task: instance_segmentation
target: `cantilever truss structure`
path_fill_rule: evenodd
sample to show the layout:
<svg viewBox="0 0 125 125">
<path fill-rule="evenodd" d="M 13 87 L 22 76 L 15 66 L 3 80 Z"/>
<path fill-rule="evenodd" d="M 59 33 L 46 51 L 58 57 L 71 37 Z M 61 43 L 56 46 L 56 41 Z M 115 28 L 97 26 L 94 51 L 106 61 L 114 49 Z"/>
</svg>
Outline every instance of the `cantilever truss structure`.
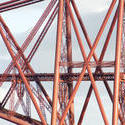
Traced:
<svg viewBox="0 0 125 125">
<path fill-rule="evenodd" d="M 22 45 L 21 47 L 16 40 L 8 27 L 0 15 L 0 33 L 4 43 L 9 53 L 12 58 L 12 60 L 4 72 L 0 76 L 0 83 L 1 87 L 6 83 L 10 82 L 10 86 L 8 86 L 8 90 L 0 104 L 0 116 L 1 118 L 17 124 L 28 125 L 33 124 L 37 125 L 42 124 L 50 124 L 54 125 L 59 124 L 68 124 L 70 125 L 77 124 L 81 125 L 89 102 L 93 90 L 105 125 L 109 125 L 108 117 L 105 112 L 104 107 L 106 107 L 101 100 L 101 95 L 98 90 L 96 82 L 100 81 L 100 82 L 104 83 L 104 87 L 109 96 L 111 100 L 113 109 L 112 118 L 112 125 L 118 125 L 118 120 L 121 124 L 125 124 L 125 88 L 124 81 L 125 83 L 124 64 L 124 37 L 123 33 L 124 21 L 123 19 L 124 15 L 124 0 L 112 0 L 111 4 L 104 19 L 95 39 L 92 43 L 87 32 L 87 28 L 84 24 L 77 6 L 76 5 L 75 0 L 51 0 L 40 18 Z M 39 47 L 47 33 L 57 14 L 57 30 L 56 41 L 55 60 L 54 64 L 53 69 L 55 69 L 53 73 L 36 73 L 31 64 L 30 64 L 32 59 Z M 80 110 L 81 112 L 77 121 L 79 123 L 75 123 L 75 118 L 77 114 L 74 110 L 74 108 L 79 107 L 74 101 L 75 96 L 77 98 L 76 94 L 81 83 L 87 81 L 91 81 L 86 98 L 82 101 L 84 102 L 83 106 Z M 43 0 L 7 0 L 6 2 L 0 3 L 0 13 L 10 10 L 25 6 L 39 2 Z M 73 52 L 72 32 L 71 28 L 73 28 L 81 54 L 83 58 L 80 62 L 73 62 Z M 114 61 L 113 58 L 104 61 L 104 57 L 107 51 L 109 52 L 108 48 L 113 40 L 110 40 L 115 26 L 116 26 L 117 31 L 114 37 L 117 39 L 111 44 L 115 45 Z M 101 36 L 104 34 L 104 30 L 111 16 L 113 17 L 109 30 L 107 34 L 106 39 L 103 46 L 100 55 L 95 51 L 99 44 Z M 43 23 L 46 23 L 42 29 L 41 33 L 32 48 L 27 57 L 24 52 L 30 44 Z M 44 87 L 43 81 L 49 82 L 50 80 L 53 85 L 53 97 Z M 32 117 L 31 102 L 34 106 L 34 110 L 35 108 L 37 113 L 36 117 L 38 116 L 40 117 L 36 119 Z M 19 106 L 20 104 L 24 113 L 16 112 Z M 112 93 L 110 86 L 112 80 L 113 87 L 113 91 Z M 9 100 L 10 102 L 9 108 L 6 106 Z M 89 47 L 86 53 L 86 44 Z M 86 37 L 83 41 L 82 36 Z M 15 92 L 17 93 L 14 101 Z M 50 115 L 46 114 L 46 109 L 49 114 Z M 112 70 L 105 70 L 105 68 L 110 69 Z M 113 16 L 113 11 L 116 13 Z M 89 50 L 89 55 L 86 54 Z M 53 98 L 51 100 L 50 94 Z M 78 22 L 80 27 L 77 26 Z M 75 19 L 77 19 L 77 24 L 75 20 Z M 81 92 L 84 94 L 84 91 Z"/>
</svg>

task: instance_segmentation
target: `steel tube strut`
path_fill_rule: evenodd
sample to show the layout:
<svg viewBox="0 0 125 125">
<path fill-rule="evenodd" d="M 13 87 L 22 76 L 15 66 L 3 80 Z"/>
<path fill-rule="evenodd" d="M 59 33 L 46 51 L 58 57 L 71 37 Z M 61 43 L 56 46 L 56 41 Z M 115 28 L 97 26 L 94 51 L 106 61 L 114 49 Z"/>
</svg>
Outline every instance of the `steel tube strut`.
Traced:
<svg viewBox="0 0 125 125">
<path fill-rule="evenodd" d="M 3 12 L 14 9 L 22 7 L 33 4 L 44 1 L 45 0 L 10 0 L 12 1 L 8 1 L 6 2 L 0 3 L 0 13 Z"/>
<path fill-rule="evenodd" d="M 59 2 L 59 8 L 58 17 L 57 32 L 57 40 L 56 47 L 55 62 L 55 72 L 54 70 L 55 74 L 54 82 L 53 91 L 53 101 L 52 110 L 51 125 L 56 125 L 57 115 L 57 108 L 58 94 L 59 78 L 60 73 L 59 72 L 60 68 L 59 65 L 61 53 L 61 46 L 62 36 L 62 32 L 63 16 L 63 6 L 64 2 L 65 1 L 61 0 Z"/>
<path fill-rule="evenodd" d="M 84 60 L 85 60 L 88 71 L 92 84 L 92 85 L 94 89 L 95 94 L 100 108 L 101 112 L 105 122 L 105 124 L 109 124 L 108 123 L 104 110 L 104 109 L 101 102 L 98 91 L 96 87 L 94 79 L 89 65 L 88 66 L 88 61 L 83 47 L 81 38 L 79 34 L 78 29 L 75 22 L 73 15 L 71 11 L 71 9 L 68 3 L 67 2 L 67 6 L 68 6 L 71 18 L 74 28 L 78 41 L 80 47 Z M 71 104 L 70 100 L 67 107 L 65 110 L 62 116 L 61 122 L 59 123 L 63 124 L 63 122 L 68 111 L 70 105 L 69 104 L 70 103 Z M 84 67 L 82 71 L 84 73 L 86 69 L 86 67 Z"/>
<path fill-rule="evenodd" d="M 18 113 L 14 112 L 11 111 L 4 108 L 0 108 L 0 118 L 2 118 L 8 121 L 12 122 L 16 124 L 23 125 L 28 125 L 26 124 L 30 125 L 32 124 L 35 125 L 41 125 L 41 122 L 34 119 L 30 118 L 26 116 L 24 116 Z M 13 113 L 13 115 L 10 114 Z"/>
<path fill-rule="evenodd" d="M 2 18 L 3 17 L 0 17 L 2 22 L 4 25 L 8 33 L 12 39 L 15 44 L 15 45 L 19 51 L 20 54 L 21 52 L 20 56 L 21 54 L 23 57 L 22 51 L 21 51 L 19 46 L 17 44 L 10 31 L 4 22 Z M 45 96 L 52 107 L 52 105 L 51 100 L 48 95 L 47 93 L 43 87 L 40 83 L 38 79 L 37 82 Z M 29 64 L 28 63 L 28 67 L 30 67 L 31 72 L 34 74 L 35 74 L 35 73 L 32 68 L 31 68 Z M 58 8 L 56 6 L 55 10 Z M 54 16 L 52 19 L 53 21 L 53 18 L 54 18 L 56 14 Z M 49 26 L 52 24 L 50 22 Z M 52 4 L 51 6 L 53 6 Z M 53 3 L 54 3 L 54 2 L 53 1 Z M 47 8 L 48 8 L 48 7 L 47 6 Z M 49 9 L 50 9 L 50 8 L 49 7 Z M 56 11 L 54 11 L 54 12 L 55 12 Z M 45 18 L 45 17 L 44 16 L 44 18 Z M 51 17 L 50 18 L 51 20 Z M 39 25 L 40 25 L 40 24 L 39 23 Z M 49 28 L 50 27 L 48 27 L 48 28 Z M 28 39 L 27 38 L 27 40 L 28 40 Z M 25 58 L 25 60 L 26 60 L 26 59 Z M 27 58 L 27 60 L 28 60 L 28 59 Z M 31 70 L 31 69 L 32 69 L 33 70 Z"/>
<path fill-rule="evenodd" d="M 19 65 L 13 52 L 10 45 L 3 32 L 1 26 L 0 28 L 0 32 L 2 37 L 9 52 L 17 68 L 24 83 L 27 89 L 32 100 L 38 114 L 40 118 L 42 123 L 45 125 L 46 125 L 46 122 L 41 112 L 39 107 L 33 94 L 31 90 L 28 82 L 26 78 Z"/>
<path fill-rule="evenodd" d="M 87 67 L 88 69 L 90 72 L 89 71 L 89 75 L 91 75 L 91 79 L 90 77 L 91 81 L 93 78 L 93 74 L 92 76 L 91 69 L 90 71 L 89 68 L 90 69 L 89 62 L 90 58 L 91 60 L 92 55 L 95 57 L 97 56 L 94 54 L 94 49 L 96 48 L 92 47 L 92 44 L 90 48 L 91 48 L 91 50 L 90 55 L 88 57 L 86 63 L 87 61 L 86 66 L 83 67 L 83 69 Z M 99 59 L 100 60 L 102 61 L 105 54 L 105 52 L 107 48 L 108 42 L 106 46 L 104 46 L 105 48 L 103 49 L 106 49 L 102 52 L 104 52 L 101 59 Z M 71 99 L 72 97 L 71 101 L 72 101 L 69 106 L 70 107 L 66 106 L 69 107 L 67 108 L 67 112 L 68 112 L 68 108 L 69 108 L 69 111 L 72 104 L 74 98 L 71 94 Z M 103 73 L 100 66 L 99 69 L 97 65 L 98 70 L 96 71 L 100 70 L 101 73 Z M 91 93 L 88 93 L 87 99 L 90 98 Z M 98 39 L 94 40 L 97 41 L 100 39 L 100 38 L 99 38 L 100 37 L 102 36 L 100 35 L 99 37 L 98 36 L 97 35 Z M 57 75 L 54 76 L 60 76 L 60 74 L 58 70 Z M 98 59 L 96 60 L 96 57 L 95 59 L 96 63 L 100 62 L 98 60 Z M 83 73 L 83 75 L 80 75 L 81 77 L 84 76 L 84 70 L 81 74 Z M 111 98 L 112 96 L 112 92 L 111 94 L 109 89 L 110 96 Z M 79 76 L 79 81 L 77 83 L 79 82 L 80 85 L 80 78 Z M 86 103 L 86 102 L 89 100 L 85 101 L 85 105 Z M 109 37 L 108 39 L 110 39 L 110 34 Z M 117 0 L 114 0 L 112 3 L 115 1 Z M 93 44 L 95 47 L 97 46 Z M 88 91 L 90 92 L 93 90 Z M 102 30 L 104 29 L 102 28 L 101 28 Z M 58 60 L 57 64 L 59 62 Z M 36 73 L 32 74 L 35 75 L 35 74 Z M 104 83 L 105 83 L 105 82 L 103 79 Z M 72 94 L 74 92 L 73 90 Z M 59 84 L 59 79 L 58 81 Z M 95 82 L 94 80 L 93 83 Z M 91 86 L 90 89 L 92 86 L 91 84 Z M 103 34 L 101 33 L 99 34 Z M 56 77 L 54 78 L 56 79 Z M 70 84 L 72 84 L 71 82 Z M 64 115 L 63 117 L 65 117 Z M 117 32 L 118 34 L 118 31 Z M 117 51 L 117 48 L 116 49 Z M 117 56 L 117 53 L 116 54 Z M 60 78 L 57 78 L 58 79 Z M 115 89 L 114 90 L 115 92 Z M 57 92 L 58 94 L 58 91 Z"/>
<path fill-rule="evenodd" d="M 117 32 L 116 46 L 116 50 L 115 61 L 116 62 L 115 69 L 115 74 L 114 89 L 114 97 L 113 112 L 113 119 L 112 123 L 113 125 L 117 125 L 118 123 L 118 112 L 119 96 L 119 92 L 120 76 L 120 63 L 121 49 L 122 33 L 123 16 L 124 12 L 124 0 L 119 0 L 119 11 L 118 15 L 119 13 L 118 17 Z"/>
<path fill-rule="evenodd" d="M 99 64 L 101 60 L 101 62 L 102 62 L 104 55 L 105 52 L 107 47 L 112 33 L 117 19 L 118 11 L 117 9 L 114 17 L 110 28 L 108 33 L 107 38 L 105 42 L 105 44 L 100 57 L 99 60 Z M 84 34 L 85 34 L 86 39 L 90 49 L 92 48 L 92 45 L 86 30 L 81 18 L 79 13 L 74 2 L 74 0 L 72 0 L 72 4 L 75 11 L 78 19 L 79 19 L 80 24 Z M 91 94 L 93 89 L 91 85 L 90 87 L 85 101 L 80 117 L 78 123 L 80 125 L 82 124 L 82 122 L 86 109 L 90 99 Z M 113 98 L 112 93 L 107 82 L 105 78 L 104 79 L 104 83 L 110 97 L 111 101 L 113 101 Z M 98 59 L 96 55 L 95 56 L 95 52 L 93 55 L 96 62 L 97 63 L 98 63 Z M 99 71 L 100 69 L 102 74 L 102 71 L 100 67 L 99 66 Z M 103 52 L 103 57 L 102 55 Z M 96 71 L 98 71 L 97 69 Z M 96 75 L 96 72 L 95 73 Z"/>
<path fill-rule="evenodd" d="M 105 43 L 100 56 L 99 61 L 100 62 L 102 62 L 106 51 L 111 37 L 113 31 L 117 20 L 118 14 L 118 9 L 117 9 L 115 14 L 111 25 L 106 39 Z M 111 101 L 113 101 L 113 96 L 111 91 L 106 80 L 104 78 L 104 84 L 109 94 Z M 102 71 L 100 67 L 99 69 L 102 74 Z M 97 66 L 97 68 L 98 68 L 98 67 Z"/>
<path fill-rule="evenodd" d="M 46 18 L 49 14 L 56 2 L 56 0 L 54 0 L 50 2 L 46 8 L 44 12 L 40 18 L 37 22 L 36 24 L 28 36 L 24 42 L 21 47 L 22 52 L 24 52 L 27 48 L 36 34 L 45 20 Z M 7 68 L 4 72 L 3 74 L 5 74 L 10 73 L 13 67 L 13 61 L 11 61 L 11 62 Z M 21 55 L 20 55 L 18 52 L 16 56 L 17 58 L 15 59 L 19 60 L 19 59 Z M 1 82 L 0 84 L 2 84 Z"/>
<path fill-rule="evenodd" d="M 107 14 L 104 20 L 99 32 L 94 43 L 92 48 L 89 54 L 88 58 L 88 62 L 89 62 L 93 54 L 96 47 L 103 32 L 108 20 L 113 9 L 116 2 L 116 0 L 114 0 L 111 5 Z M 84 66 L 78 81 L 75 87 L 71 97 L 68 104 L 66 109 L 64 113 L 63 114 L 62 121 L 63 121 L 65 117 L 72 102 L 76 93 L 76 92 L 78 89 L 83 76 L 84 76 L 85 72 L 86 66 Z M 70 6 L 70 4 L 69 6 L 67 2 L 67 4 L 69 9 L 71 12 Z M 105 120 L 107 121 L 106 118 Z"/>
<path fill-rule="evenodd" d="M 109 125 L 108 124 L 108 123 L 105 112 L 104 113 L 104 108 L 103 108 L 99 94 L 95 84 L 95 81 L 93 76 L 89 65 L 88 62 L 87 56 L 86 56 L 82 42 L 82 40 L 78 31 L 78 29 L 75 22 L 71 9 L 68 3 L 67 2 L 67 6 L 68 6 L 71 18 L 74 28 L 77 38 L 81 51 L 86 64 L 86 66 L 85 65 L 82 71 L 84 73 L 86 69 L 87 66 L 87 68 L 90 78 L 95 94 L 96 98 L 102 114 L 105 124 Z M 61 120 L 61 124 L 62 124 L 64 120 L 66 115 L 69 108 L 70 107 L 66 108 L 64 112 Z"/>
<path fill-rule="evenodd" d="M 14 90 L 16 86 L 16 84 L 12 84 L 10 88 L 2 101 L 0 105 L 2 106 L 0 107 L 4 107 L 6 104 L 11 95 Z"/>
<path fill-rule="evenodd" d="M 81 125 L 83 120 L 83 118 L 85 114 L 86 109 L 88 105 L 91 95 L 93 89 L 91 84 L 90 86 L 87 94 L 87 96 L 85 100 L 84 107 L 83 105 L 82 111 L 80 115 L 79 122 L 78 120 L 78 125 Z"/>
<path fill-rule="evenodd" d="M 30 62 L 36 52 L 40 45 L 43 40 L 43 39 L 45 36 L 52 23 L 55 18 L 56 14 L 57 16 L 58 8 L 58 4 L 57 4 L 50 17 L 42 31 L 39 37 L 33 47 L 27 58 L 28 62 Z"/>
<path fill-rule="evenodd" d="M 0 112 L 0 118 L 2 118 L 6 120 L 14 123 L 20 125 L 31 125 L 31 124 L 25 121 L 15 117 L 11 115 L 10 115 Z"/>
<path fill-rule="evenodd" d="M 67 62 L 73 63 L 72 62 L 72 48 L 71 33 L 71 21 L 70 17 L 66 3 L 65 4 L 66 9 L 65 7 L 66 11 L 66 36 L 67 50 Z M 73 101 L 69 110 L 69 125 L 74 125 L 75 124 L 74 119 L 74 101 Z M 68 83 L 68 93 L 69 99 L 70 99 L 73 89 L 73 81 L 72 81 Z M 68 66 L 68 73 L 71 74 L 72 72 L 72 67 L 70 66 Z M 70 0 L 67 1 L 70 3 Z"/>
<path fill-rule="evenodd" d="M 3 17 L 0 17 L 1 21 L 5 24 L 4 25 L 7 29 L 9 35 L 12 39 L 15 46 L 16 49 L 17 47 L 18 52 L 22 57 L 24 61 L 25 64 L 32 74 L 33 75 L 37 74 L 35 72 L 29 63 L 27 62 L 28 58 L 26 60 L 26 58 L 23 53 L 21 49 L 16 41 L 11 33 L 9 29 L 4 22 L 2 18 Z M 34 81 L 38 84 L 44 95 L 51 106 L 52 106 L 52 102 L 49 96 L 44 88 L 40 82 L 39 78 L 36 79 L 36 77 L 33 77 Z M 56 12 L 58 8 L 57 9 L 57 5 L 52 14 L 55 12 L 55 14 L 52 19 L 53 22 L 53 19 L 55 16 L 57 12 Z M 58 119 L 60 119 L 59 112 L 58 114 Z M 51 24 L 50 22 L 49 27 Z M 50 18 L 51 20 L 51 17 Z"/>
<path fill-rule="evenodd" d="M 90 49 L 92 48 L 92 45 L 89 37 L 86 30 L 81 18 L 75 3 L 74 0 L 71 1 L 76 14 L 79 21 L 81 27 L 85 36 L 85 37 Z M 112 26 L 110 27 L 112 27 L 109 31 L 106 41 L 108 43 L 111 36 L 112 32 L 114 28 L 115 23 L 117 18 L 117 17 L 116 15 L 114 20 L 113 18 Z M 109 89 L 108 84 L 105 79 L 104 82 L 104 83 L 107 89 L 111 99 L 113 97 L 110 95 L 112 95 Z M 98 62 L 98 59 L 95 53 L 93 53 L 94 60 L 95 60 L 97 64 L 100 63 L 100 58 Z M 102 74 L 102 71 L 101 72 Z"/>
<path fill-rule="evenodd" d="M 24 52 L 28 46 L 38 31 L 42 25 L 49 14 L 53 8 L 56 2 L 56 0 L 52 0 L 54 1 L 50 1 L 50 2 L 42 15 L 32 30 L 24 42 L 21 48 Z"/>
<path fill-rule="evenodd" d="M 0 15 L 0 20 L 4 25 L 9 35 L 13 41 L 13 42 L 15 46 L 19 52 L 19 53 L 22 57 L 23 58 L 26 65 L 29 69 L 32 74 L 35 74 L 34 70 L 32 68 L 28 62 L 27 61 L 26 57 L 24 56 L 22 51 L 18 44 L 11 33 L 9 29 L 6 25 L 4 21 Z M 52 103 L 51 100 L 48 95 L 46 91 L 42 85 L 40 83 L 39 79 L 35 80 L 37 79 L 33 80 L 36 81 L 40 87 L 43 93 L 47 100 L 50 104 L 52 107 Z"/>
</svg>

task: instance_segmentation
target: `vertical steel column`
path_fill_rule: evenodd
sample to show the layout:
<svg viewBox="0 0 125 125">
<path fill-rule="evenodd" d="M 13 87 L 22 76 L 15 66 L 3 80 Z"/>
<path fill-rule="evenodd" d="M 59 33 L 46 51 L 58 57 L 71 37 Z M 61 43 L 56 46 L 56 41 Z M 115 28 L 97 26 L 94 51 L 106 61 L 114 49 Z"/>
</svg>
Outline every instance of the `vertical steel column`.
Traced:
<svg viewBox="0 0 125 125">
<path fill-rule="evenodd" d="M 28 69 L 29 69 L 32 74 L 35 74 L 35 72 L 29 63 L 28 61 L 27 63 L 27 60 L 21 49 L 16 41 L 13 36 L 9 29 L 5 23 L 1 16 L 0 15 L 0 20 L 5 27 L 4 27 L 7 32 L 13 41 L 13 42 L 15 46 L 19 52 L 18 52 L 22 57 L 24 60 L 26 64 Z M 44 88 L 37 77 L 37 79 L 34 78 L 34 79 L 39 86 L 43 93 L 46 98 L 51 106 L 52 106 L 52 102 L 49 96 Z M 58 120 L 60 116 L 59 117 L 59 112 L 58 115 Z"/>
<path fill-rule="evenodd" d="M 85 36 L 85 37 L 90 49 L 92 48 L 92 45 L 86 30 L 84 25 L 82 21 L 82 19 L 77 8 L 75 3 L 74 0 L 71 1 L 75 12 L 78 19 L 81 27 Z M 82 124 L 83 117 L 85 113 L 89 100 L 92 92 L 92 86 L 90 86 L 86 99 L 86 100 L 84 104 L 82 112 L 78 123 L 79 125 Z M 111 35 L 114 28 L 115 23 L 117 18 L 117 13 L 118 13 L 117 11 L 113 20 L 112 24 L 107 37 L 106 41 L 108 44 Z M 104 83 L 111 99 L 112 99 L 112 94 L 107 82 L 104 80 Z M 98 63 L 98 59 L 95 53 L 93 53 L 94 59 L 96 62 L 97 63 Z M 102 72 L 102 71 L 100 68 L 101 72 Z"/>
<path fill-rule="evenodd" d="M 57 41 L 56 46 L 55 61 L 55 72 L 54 70 L 55 74 L 54 82 L 53 91 L 53 101 L 52 110 L 51 125 L 56 125 L 57 114 L 57 110 L 58 94 L 59 78 L 60 74 L 59 71 L 60 73 L 59 69 L 60 71 L 59 65 L 61 53 L 61 46 L 62 36 L 62 32 L 63 16 L 63 6 L 64 2 L 65 1 L 61 0 L 59 2 L 59 8 L 58 17 L 57 32 Z"/>
<path fill-rule="evenodd" d="M 89 62 L 91 58 L 98 43 L 103 32 L 109 18 L 116 2 L 116 0 L 113 0 L 112 4 L 111 5 L 105 18 L 102 24 L 98 34 L 93 44 L 93 46 L 90 53 L 89 54 L 87 62 Z M 73 89 L 72 95 L 69 101 L 65 110 L 61 119 L 61 122 L 63 122 L 63 120 L 64 120 L 70 106 L 75 96 L 76 92 L 78 89 L 83 76 L 84 76 L 85 70 L 86 70 L 86 66 L 84 66 L 81 73 L 76 85 L 75 86 L 74 91 Z M 70 17 L 73 18 L 73 16 L 70 6 L 67 1 L 68 8 L 70 13 Z M 107 118 L 105 116 L 105 112 L 104 114 L 103 108 L 99 108 L 102 110 L 102 114 L 103 114 L 105 118 L 104 117 L 105 120 L 103 121 L 107 122 Z M 76 22 L 71 22 L 74 24 Z M 73 21 L 75 19 L 71 20 Z"/>
<path fill-rule="evenodd" d="M 108 121 L 106 115 L 104 111 L 104 109 L 102 105 L 100 97 L 98 91 L 96 87 L 95 81 L 91 71 L 90 65 L 87 63 L 89 62 L 91 57 L 90 56 L 92 55 L 87 56 L 89 57 L 87 58 L 82 42 L 82 40 L 79 33 L 78 29 L 76 25 L 76 23 L 74 19 L 72 11 L 69 4 L 68 5 L 68 1 L 67 4 L 69 11 L 72 22 L 77 38 L 79 44 L 84 60 L 86 64 L 83 68 L 77 83 L 78 86 L 75 86 L 74 90 L 70 99 L 64 112 L 60 122 L 61 122 L 61 125 L 62 125 L 66 115 L 68 111 L 73 100 L 71 99 L 73 99 L 75 95 L 77 90 L 76 90 L 80 83 L 82 79 L 86 69 L 86 65 L 87 67 L 87 68 L 92 84 L 95 94 L 96 98 L 102 114 L 105 124 L 109 125 L 108 124 Z M 93 49 L 95 49 L 96 48 L 96 44 L 98 43 L 96 43 L 91 51 L 92 53 L 92 50 L 93 50 L 94 53 L 94 50 Z"/>
<path fill-rule="evenodd" d="M 118 20 L 117 29 L 117 33 L 116 48 L 115 63 L 115 74 L 114 89 L 114 97 L 113 112 L 113 119 L 112 124 L 114 125 L 118 125 L 118 111 L 119 95 L 119 91 L 120 75 L 120 63 L 121 49 L 122 33 L 123 16 L 124 8 L 124 0 L 119 0 L 119 11 Z"/>
<path fill-rule="evenodd" d="M 67 61 L 71 63 L 72 61 L 72 48 L 71 33 L 71 21 L 67 6 L 67 5 L 65 2 L 66 6 L 65 4 L 66 8 L 66 35 L 67 49 Z M 74 102 L 73 100 L 69 110 L 69 119 L 70 123 L 68 124 L 73 125 L 75 124 L 74 121 Z M 71 95 L 72 94 L 73 88 L 73 82 L 72 81 L 68 83 L 68 90 L 69 100 Z M 72 73 L 72 67 L 69 66 L 68 69 L 68 73 Z M 69 1 L 68 1 L 69 3 L 71 2 Z"/>
</svg>

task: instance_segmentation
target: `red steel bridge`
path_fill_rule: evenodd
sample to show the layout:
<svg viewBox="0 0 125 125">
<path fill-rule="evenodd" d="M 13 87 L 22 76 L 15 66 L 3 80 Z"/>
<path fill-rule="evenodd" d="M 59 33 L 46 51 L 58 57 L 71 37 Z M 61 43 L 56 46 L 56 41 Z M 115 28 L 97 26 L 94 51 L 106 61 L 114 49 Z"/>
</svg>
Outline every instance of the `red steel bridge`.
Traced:
<svg viewBox="0 0 125 125">
<path fill-rule="evenodd" d="M 93 90 L 95 95 L 98 107 L 104 123 L 101 124 L 110 125 L 109 120 L 104 108 L 107 106 L 103 104 L 101 99 L 102 97 L 97 86 L 97 81 L 104 85 L 105 93 L 107 93 L 111 101 L 112 105 L 111 107 L 112 111 L 112 125 L 119 125 L 117 124 L 125 125 L 125 55 L 125 17 L 124 0 L 112 0 L 108 10 L 104 18 L 94 41 L 91 41 L 89 34 L 87 31 L 87 26 L 85 25 L 78 6 L 76 5 L 77 0 L 50 0 L 44 10 L 41 16 L 34 26 L 29 34 L 21 46 L 20 46 L 18 42 L 13 35 L 10 28 L 9 28 L 1 15 L 0 16 L 0 34 L 2 38 L 2 41 L 5 45 L 11 57 L 10 64 L 6 68 L 0 75 L 0 87 L 2 88 L 3 85 L 8 84 L 7 92 L 4 96 L 0 103 L 0 118 L 11 122 L 16 124 L 25 125 L 45 125 L 49 124 L 54 125 L 72 125 L 76 124 L 80 125 L 83 123 L 87 108 L 91 98 L 92 92 Z M 50 73 L 46 72 L 36 72 L 33 65 L 31 65 L 31 61 L 36 53 L 40 45 L 44 42 L 44 38 L 46 38 L 47 33 L 51 28 L 52 23 L 56 20 L 57 24 L 57 31 L 55 45 L 55 59 L 53 69 L 55 71 Z M 13 9 L 23 8 L 23 7 L 40 2 L 46 2 L 46 0 L 4 0 L 2 3 L 2 0 L 0 2 L 0 13 L 3 13 L 7 11 L 13 11 Z M 83 105 L 80 110 L 80 114 L 78 118 L 77 122 L 75 122 L 75 118 L 77 114 L 75 113 L 74 108 L 80 106 L 74 102 L 77 97 L 76 94 L 81 84 L 88 85 L 83 83 L 90 81 L 90 85 L 88 90 L 83 101 Z M 73 58 L 74 57 L 73 50 L 74 43 L 72 37 L 72 29 L 73 29 L 81 56 L 82 56 L 83 60 L 79 61 L 74 61 Z M 112 40 L 111 39 L 112 36 L 117 39 L 113 43 L 115 49 L 114 58 L 104 59 L 107 51 L 110 52 L 108 47 L 112 45 Z M 102 45 L 102 49 L 99 55 L 95 49 L 98 48 L 99 44 L 102 40 L 100 40 L 105 32 L 108 32 Z M 40 32 L 38 39 L 35 39 L 35 43 L 31 44 L 33 45 L 28 55 L 25 54 L 25 52 L 36 36 L 37 32 Z M 53 84 L 52 94 L 44 87 L 44 84 Z M 39 118 L 32 117 L 33 111 L 32 112 L 33 106 L 36 112 L 36 117 Z M 109 21 L 109 19 L 111 23 L 107 31 L 104 31 Z M 23 113 L 17 111 L 19 108 L 21 105 Z M 85 51 L 87 45 L 89 53 Z M 113 92 L 110 86 L 111 83 L 113 86 Z M 83 41 L 83 35 L 86 38 Z M 80 93 L 84 94 L 84 90 Z M 115 35 L 112 33 L 116 31 Z M 36 64 L 38 67 L 40 66 Z"/>
</svg>

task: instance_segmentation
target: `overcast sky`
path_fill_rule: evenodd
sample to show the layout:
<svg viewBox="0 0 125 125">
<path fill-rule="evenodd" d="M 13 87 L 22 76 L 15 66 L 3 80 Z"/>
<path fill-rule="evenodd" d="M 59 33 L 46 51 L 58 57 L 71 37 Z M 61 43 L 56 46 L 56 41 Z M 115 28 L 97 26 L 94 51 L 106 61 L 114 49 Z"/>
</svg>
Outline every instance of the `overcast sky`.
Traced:
<svg viewBox="0 0 125 125">
<path fill-rule="evenodd" d="M 41 14 L 42 11 L 43 13 L 43 8 L 45 7 L 49 0 L 44 1 L 46 2 L 42 2 L 37 4 L 31 5 L 27 7 L 22 8 L 10 11 L 3 13 L 2 14 L 3 17 L 8 24 L 12 31 L 15 32 L 21 32 L 28 31 L 26 30 L 34 26 L 34 24 L 38 19 Z M 77 0 L 76 2 L 79 9 L 82 14 L 99 13 L 107 10 L 111 2 L 111 0 Z"/>
</svg>

